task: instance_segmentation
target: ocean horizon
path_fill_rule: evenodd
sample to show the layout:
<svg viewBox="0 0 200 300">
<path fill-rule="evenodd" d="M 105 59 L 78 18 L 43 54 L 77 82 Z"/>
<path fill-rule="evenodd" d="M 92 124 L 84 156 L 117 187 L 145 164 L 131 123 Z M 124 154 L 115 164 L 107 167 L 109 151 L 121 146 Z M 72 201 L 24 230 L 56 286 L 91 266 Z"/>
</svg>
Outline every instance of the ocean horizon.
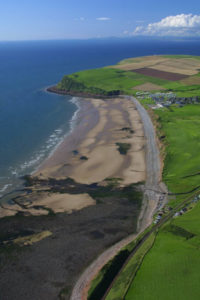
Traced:
<svg viewBox="0 0 200 300">
<path fill-rule="evenodd" d="M 181 54 L 200 55 L 200 40 L 189 40 L 185 41 L 179 40 L 156 40 L 146 39 L 142 40 L 126 39 L 116 39 L 46 41 L 12 42 L 0 42 L 0 134 L 1 140 L 0 145 L 0 197 L 21 186 L 22 182 L 21 177 L 34 171 L 55 149 L 62 141 L 63 139 L 73 128 L 79 107 L 77 99 L 72 97 L 53 94 L 46 92 L 46 88 L 57 83 L 65 74 L 69 74 L 77 71 L 101 67 L 114 64 L 125 58 L 149 55 L 170 54 Z"/>
</svg>

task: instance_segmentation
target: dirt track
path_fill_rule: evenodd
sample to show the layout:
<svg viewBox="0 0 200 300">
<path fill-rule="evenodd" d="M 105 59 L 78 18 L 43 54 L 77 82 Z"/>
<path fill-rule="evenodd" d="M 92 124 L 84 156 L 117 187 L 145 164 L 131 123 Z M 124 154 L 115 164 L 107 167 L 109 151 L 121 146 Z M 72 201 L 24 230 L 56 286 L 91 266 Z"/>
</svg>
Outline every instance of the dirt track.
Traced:
<svg viewBox="0 0 200 300">
<path fill-rule="evenodd" d="M 137 226 L 137 233 L 130 236 L 108 249 L 97 258 L 84 272 L 80 277 L 73 289 L 72 294 L 70 300 L 87 300 L 87 293 L 91 282 L 96 275 L 105 264 L 113 257 L 117 254 L 120 249 L 129 243 L 134 239 L 146 228 L 150 225 L 152 221 L 152 217 L 156 209 L 160 199 L 160 194 L 152 191 L 153 190 L 158 191 L 165 190 L 165 186 L 160 182 L 160 175 L 161 171 L 159 151 L 157 145 L 156 138 L 153 125 L 150 118 L 148 114 L 141 104 L 133 97 L 124 96 L 125 98 L 129 98 L 135 103 L 136 107 L 140 114 L 143 123 L 146 140 L 146 171 L 147 171 L 144 197 L 142 210 L 141 211 Z M 167 200 L 163 199 L 163 203 Z"/>
</svg>

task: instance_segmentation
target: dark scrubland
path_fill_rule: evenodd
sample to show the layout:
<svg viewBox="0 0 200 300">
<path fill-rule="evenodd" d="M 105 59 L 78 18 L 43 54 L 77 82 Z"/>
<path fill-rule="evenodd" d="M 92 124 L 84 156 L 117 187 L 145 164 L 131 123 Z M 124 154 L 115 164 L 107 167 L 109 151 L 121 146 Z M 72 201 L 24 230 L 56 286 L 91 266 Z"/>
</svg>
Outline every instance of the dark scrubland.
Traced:
<svg viewBox="0 0 200 300">
<path fill-rule="evenodd" d="M 69 299 L 70 294 L 72 287 L 84 269 L 102 252 L 107 248 L 136 230 L 137 217 L 140 209 L 142 195 L 141 190 L 137 185 L 132 185 L 120 188 L 117 184 L 119 180 L 111 179 L 107 180 L 108 186 L 86 185 L 76 184 L 73 180 L 69 179 L 60 182 L 53 179 L 41 182 L 38 178 L 27 178 L 29 188 L 34 186 L 43 185 L 44 188 L 51 185 L 53 189 L 49 192 L 66 192 L 74 193 L 87 192 L 96 200 L 97 204 L 72 213 L 49 214 L 48 216 L 28 217 L 21 215 L 0 219 L 0 281 L 1 299 L 25 299 L 23 300 L 32 299 Z M 35 244 L 28 246 L 19 246 L 12 243 L 12 240 L 20 236 L 24 236 L 47 230 L 53 233 L 52 235 Z"/>
</svg>

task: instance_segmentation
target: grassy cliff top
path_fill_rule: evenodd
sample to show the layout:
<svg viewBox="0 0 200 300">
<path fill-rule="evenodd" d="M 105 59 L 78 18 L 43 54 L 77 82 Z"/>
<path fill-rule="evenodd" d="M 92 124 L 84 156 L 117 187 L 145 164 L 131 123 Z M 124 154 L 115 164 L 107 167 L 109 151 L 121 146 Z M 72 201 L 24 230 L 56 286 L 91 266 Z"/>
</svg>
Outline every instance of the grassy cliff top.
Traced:
<svg viewBox="0 0 200 300">
<path fill-rule="evenodd" d="M 167 56 L 149 56 L 127 59 L 120 62 L 116 65 L 97 69 L 87 70 L 64 76 L 63 78 L 58 84 L 56 88 L 70 94 L 79 93 L 103 96 L 113 96 L 123 94 L 135 95 L 137 91 L 160 91 L 164 90 L 169 91 L 173 91 L 177 93 L 181 96 L 186 93 L 193 96 L 200 94 L 200 57 L 184 55 L 184 56 L 179 55 Z"/>
</svg>

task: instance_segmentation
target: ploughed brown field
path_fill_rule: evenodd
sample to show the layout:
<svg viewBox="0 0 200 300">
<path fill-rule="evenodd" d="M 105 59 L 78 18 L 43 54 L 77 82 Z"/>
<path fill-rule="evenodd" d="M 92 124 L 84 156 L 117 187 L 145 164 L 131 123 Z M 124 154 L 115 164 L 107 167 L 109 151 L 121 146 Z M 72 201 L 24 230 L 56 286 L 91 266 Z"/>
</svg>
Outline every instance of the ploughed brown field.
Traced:
<svg viewBox="0 0 200 300">
<path fill-rule="evenodd" d="M 198 74 L 200 69 L 200 60 L 196 59 L 195 57 L 193 58 L 178 58 L 159 56 L 151 56 L 147 57 L 141 57 L 128 59 L 121 61 L 118 65 L 114 66 L 111 67 L 116 68 L 127 71 L 131 71 L 143 68 L 151 68 L 160 71 L 175 73 L 191 76 Z"/>
<path fill-rule="evenodd" d="M 154 84 L 149 82 L 146 82 L 146 83 L 133 87 L 134 90 L 145 91 L 155 91 L 166 90 L 165 88 L 159 85 Z"/>
<path fill-rule="evenodd" d="M 158 78 L 161 79 L 163 79 L 171 81 L 176 81 L 184 79 L 188 77 L 187 75 L 186 75 L 175 73 L 168 72 L 156 70 L 157 69 L 147 68 L 139 68 L 141 69 L 137 69 L 131 70 L 134 72 L 145 75 Z"/>
<path fill-rule="evenodd" d="M 181 83 L 188 85 L 200 85 L 200 77 L 190 76 L 189 77 L 182 80 Z"/>
</svg>

